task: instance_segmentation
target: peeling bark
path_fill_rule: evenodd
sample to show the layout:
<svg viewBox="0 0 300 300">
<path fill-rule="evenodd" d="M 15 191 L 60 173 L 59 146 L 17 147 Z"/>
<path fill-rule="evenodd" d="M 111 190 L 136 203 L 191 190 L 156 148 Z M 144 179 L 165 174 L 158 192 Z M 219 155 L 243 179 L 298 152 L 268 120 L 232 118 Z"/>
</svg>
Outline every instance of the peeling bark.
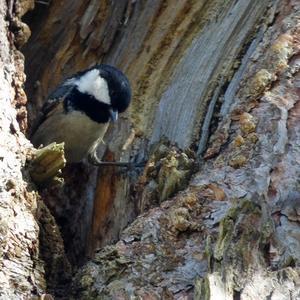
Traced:
<svg viewBox="0 0 300 300">
<path fill-rule="evenodd" d="M 299 267 L 299 151 L 298 147 L 299 78 L 299 31 L 300 6 L 297 0 L 265 1 L 163 1 L 152 1 L 74 1 L 54 2 L 47 7 L 38 7 L 41 17 L 34 12 L 26 17 L 33 31 L 32 39 L 23 49 L 27 62 L 27 91 L 32 101 L 28 107 L 31 119 L 47 93 L 65 77 L 96 62 L 112 63 L 123 69 L 132 83 L 134 94 L 131 109 L 115 127 L 111 128 L 99 152 L 108 160 L 148 161 L 144 170 L 124 172 L 113 168 L 100 170 L 86 165 L 68 166 L 64 171 L 65 187 L 40 192 L 60 226 L 68 257 L 74 265 L 83 263 L 86 253 L 94 257 L 80 268 L 73 279 L 71 290 L 56 292 L 54 286 L 60 283 L 53 272 L 48 282 L 58 298 L 93 299 L 294 299 L 300 298 Z M 57 240 L 67 276 L 70 272 L 61 242 Z M 46 266 L 51 267 L 53 255 L 47 252 Z"/>
<path fill-rule="evenodd" d="M 25 79 L 24 70 L 24 57 L 18 49 L 27 41 L 30 34 L 28 26 L 21 21 L 21 17 L 34 6 L 34 1 L 0 1 L 0 33 L 1 37 L 0 54 L 0 93 L 1 97 L 0 106 L 0 126 L 1 130 L 0 149 L 1 154 L 0 167 L 0 274 L 0 299 L 37 299 L 43 294 L 48 286 L 45 277 L 45 271 L 48 267 L 44 264 L 43 249 L 45 243 L 40 243 L 41 225 L 41 220 L 47 218 L 53 218 L 39 197 L 30 179 L 27 168 L 26 160 L 30 159 L 32 146 L 24 136 L 24 132 L 27 127 L 26 97 L 23 87 Z M 63 244 L 57 224 L 53 222 L 51 230 L 48 235 L 51 236 L 54 250 L 52 253 L 61 258 L 61 264 L 66 261 Z"/>
<path fill-rule="evenodd" d="M 0 299 L 19 299 L 36 295 L 44 290 L 46 286 L 43 262 L 40 258 L 38 235 L 39 229 L 35 216 L 38 203 L 36 194 L 24 180 L 27 176 L 23 172 L 26 159 L 26 152 L 30 145 L 22 133 L 26 126 L 26 113 L 25 106 L 27 99 L 22 88 L 25 78 L 23 71 L 24 67 L 23 55 L 17 50 L 16 46 L 20 41 L 22 34 L 18 30 L 22 25 L 20 18 L 26 9 L 21 7 L 19 2 L 13 7 L 8 7 L 6 1 L 0 1 L 0 33 L 1 37 L 0 56 L 0 93 L 1 97 L 0 106 L 0 126 L 1 130 L 0 149 L 1 154 L 0 169 L 1 178 L 0 189 L 0 284 Z"/>
<path fill-rule="evenodd" d="M 222 73 L 224 77 L 224 85 L 230 78 L 232 69 L 237 57 L 255 33 L 269 1 L 238 1 L 235 5 L 230 1 L 171 1 L 167 4 L 163 1 L 153 1 L 146 3 L 142 1 L 125 1 L 114 3 L 93 1 L 85 4 L 67 0 L 63 5 L 54 2 L 44 13 L 47 17 L 42 16 L 37 26 L 38 16 L 32 15 L 33 32 L 32 39 L 24 48 L 27 61 L 28 86 L 27 91 L 39 106 L 43 98 L 66 76 L 78 70 L 100 61 L 116 65 L 123 69 L 131 80 L 134 98 L 130 111 L 116 127 L 112 128 L 105 141 L 112 155 L 110 159 L 140 161 L 147 158 L 151 145 L 158 142 L 160 138 L 166 136 L 171 143 L 176 143 L 183 148 L 194 147 L 199 135 L 199 128 L 205 115 L 207 104 Z M 88 247 L 91 254 L 96 247 L 105 245 L 108 240 L 116 240 L 122 228 L 132 221 L 135 215 L 142 209 L 133 204 L 127 187 L 137 182 L 137 173 L 126 174 L 126 179 L 116 175 L 114 185 L 118 187 L 118 192 L 111 190 L 109 194 L 101 190 L 102 182 L 110 181 L 110 176 L 104 169 L 98 177 L 97 193 L 95 207 L 101 207 L 100 198 L 115 208 L 105 212 L 95 209 L 90 221 L 93 225 L 91 243 Z M 77 205 L 72 210 L 72 227 L 81 223 L 77 216 Z M 110 224 L 108 228 L 100 226 L 99 219 Z M 34 113 L 35 106 L 29 104 L 29 111 Z M 43 61 L 48 61 L 50 66 L 43 66 Z M 113 193 L 114 197 L 102 198 Z M 38 87 L 35 94 L 34 87 Z M 63 201 L 58 200 L 57 205 Z M 91 236 L 87 231 L 86 236 Z M 67 18 L 67 12 L 71 17 Z"/>
</svg>

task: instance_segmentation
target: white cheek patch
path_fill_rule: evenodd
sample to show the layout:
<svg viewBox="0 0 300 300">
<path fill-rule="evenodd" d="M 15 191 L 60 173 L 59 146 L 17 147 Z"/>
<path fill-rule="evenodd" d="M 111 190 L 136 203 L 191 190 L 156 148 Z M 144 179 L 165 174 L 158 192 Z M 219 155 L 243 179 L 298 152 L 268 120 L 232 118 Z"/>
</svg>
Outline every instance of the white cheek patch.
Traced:
<svg viewBox="0 0 300 300">
<path fill-rule="evenodd" d="M 99 70 L 91 70 L 75 81 L 75 83 L 77 86 L 79 91 L 83 93 L 86 93 L 90 95 L 95 97 L 98 101 L 105 103 L 109 105 L 111 104 L 108 87 L 106 80 L 99 75 Z"/>
</svg>

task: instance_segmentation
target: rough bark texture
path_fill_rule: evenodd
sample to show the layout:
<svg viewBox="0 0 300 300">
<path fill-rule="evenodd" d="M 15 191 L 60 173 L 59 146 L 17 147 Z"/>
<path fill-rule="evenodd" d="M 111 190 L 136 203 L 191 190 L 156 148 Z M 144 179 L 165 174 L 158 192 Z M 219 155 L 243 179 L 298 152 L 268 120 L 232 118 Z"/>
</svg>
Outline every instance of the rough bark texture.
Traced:
<svg viewBox="0 0 300 300">
<path fill-rule="evenodd" d="M 37 197 L 24 182 L 22 171 L 26 157 L 26 149 L 30 145 L 21 132 L 17 119 L 18 117 L 22 128 L 24 131 L 24 106 L 26 102 L 26 97 L 22 87 L 25 78 L 23 71 L 24 63 L 22 54 L 15 47 L 16 38 L 10 30 L 16 24 L 21 24 L 19 18 L 22 13 L 22 9 L 13 17 L 14 11 L 8 7 L 6 1 L 0 1 L 0 33 L 1 37 L 0 56 L 1 69 L 0 74 L 0 126 L 1 130 L 0 149 L 1 153 L 0 168 L 1 187 L 0 194 L 0 299 L 19 299 L 18 295 L 30 296 L 45 288 L 43 264 L 39 257 L 38 226 L 34 216 L 37 208 Z"/>
<path fill-rule="evenodd" d="M 41 232 L 39 226 L 47 219 L 45 230 L 55 247 L 48 249 L 46 256 L 51 256 L 50 260 L 54 265 L 59 259 L 61 264 L 56 270 L 60 270 L 65 266 L 69 267 L 65 254 L 64 248 L 59 229 L 49 211 L 39 197 L 30 181 L 26 166 L 26 159 L 30 154 L 31 145 L 24 135 L 27 124 L 26 106 L 27 99 L 23 87 L 25 79 L 24 70 L 24 57 L 18 49 L 24 44 L 30 35 L 30 31 L 27 25 L 21 22 L 21 17 L 34 6 L 33 1 L 0 1 L 0 34 L 1 38 L 0 53 L 0 126 L 1 130 L 0 147 L 0 266 L 0 299 L 35 299 L 44 293 L 47 287 L 45 276 L 48 270 L 44 263 L 44 255 L 43 246 L 39 238 Z"/>
<path fill-rule="evenodd" d="M 299 167 L 299 74 L 300 5 L 295 1 L 280 1 L 277 6 L 269 7 L 269 16 L 264 21 L 243 53 L 240 65 L 234 70 L 232 79 L 219 95 L 223 100 L 216 130 L 212 136 L 199 171 L 190 182 L 188 189 L 139 218 L 125 231 L 116 245 L 102 249 L 76 276 L 74 297 L 101 299 L 128 299 L 132 298 L 151 299 L 294 299 L 300 298 L 299 259 Z M 170 84 L 160 100 L 160 111 L 156 116 L 170 113 L 175 117 L 178 104 L 174 99 L 172 105 L 168 106 L 168 99 L 172 97 L 181 103 L 185 88 L 184 81 L 188 79 L 192 100 L 187 99 L 181 107 L 181 113 L 176 119 L 181 131 L 192 134 L 196 124 L 192 122 L 182 126 L 180 122 L 190 101 L 195 101 L 191 107 L 199 107 L 196 101 L 198 94 L 203 102 L 203 91 L 193 88 L 194 81 L 179 67 Z M 247 17 L 251 16 L 252 28 L 255 21 L 251 5 L 257 9 L 257 3 L 252 2 L 242 14 L 243 1 L 237 1 L 227 14 L 223 12 L 217 32 L 224 30 L 222 36 L 226 41 L 225 45 L 232 50 L 233 58 L 237 55 L 232 45 L 238 48 L 238 31 L 226 25 L 231 15 L 235 21 L 240 12 L 244 23 L 236 25 L 239 29 L 247 27 Z M 209 30 L 216 24 L 210 24 L 200 35 L 201 40 L 208 34 L 214 42 L 207 41 L 204 45 L 200 43 L 198 52 L 194 52 L 189 61 L 189 49 L 185 55 L 191 66 L 185 70 L 197 69 L 207 46 L 211 43 L 216 46 L 209 50 L 221 48 L 223 55 L 227 53 Z M 171 140 L 184 147 L 192 143 L 187 135 L 177 134 L 166 118 L 160 129 Z M 230 64 L 226 67 L 227 56 L 220 55 L 225 77 L 228 73 Z M 226 33 L 231 30 L 237 34 L 228 34 L 233 40 L 233 45 L 226 38 Z M 195 50 L 199 38 L 195 38 L 190 51 Z M 217 50 L 211 57 L 210 66 L 218 56 Z M 193 122 L 193 111 L 187 117 Z M 214 75 L 219 74 L 218 69 L 214 68 Z M 205 76 L 198 73 L 197 79 Z M 210 72 L 207 67 L 202 73 Z M 179 66 L 185 62 L 183 57 Z"/>
<path fill-rule="evenodd" d="M 46 287 L 43 268 L 45 267 L 48 289 L 59 298 L 88 299 L 300 299 L 299 258 L 299 170 L 300 30 L 300 5 L 298 0 L 162 1 L 75 1 L 67 0 L 38 5 L 25 19 L 32 29 L 32 37 L 22 50 L 26 57 L 27 93 L 31 100 L 28 109 L 31 120 L 47 94 L 65 77 L 96 62 L 112 63 L 123 69 L 130 79 L 134 93 L 133 102 L 129 112 L 109 132 L 100 152 L 108 160 L 149 160 L 144 170 L 125 172 L 121 170 L 90 167 L 85 164 L 67 167 L 64 171 L 65 186 L 41 191 L 42 197 L 55 217 L 42 204 L 36 213 L 37 201 L 34 193 L 29 193 L 23 181 L 21 170 L 27 144 L 16 123 L 16 110 L 6 103 L 15 99 L 20 112 L 25 101 L 22 90 L 22 57 L 7 37 L 6 4 L 2 2 L 3 42 L 1 60 L 11 67 L 2 70 L 2 96 L 1 122 L 4 143 L 2 187 L 1 224 L 1 260 L 0 282 L 9 298 L 14 292 L 16 299 L 42 293 Z M 67 256 L 75 266 L 83 262 L 86 254 L 93 256 L 77 273 L 69 291 L 70 269 L 56 222 L 60 225 Z M 25 41 L 20 32 L 28 32 L 27 27 L 15 21 L 15 39 L 21 46 Z M 20 18 L 30 3 L 23 0 L 22 5 L 13 4 L 13 15 Z M 13 253 L 21 253 L 14 259 L 5 253 L 11 248 Z M 25 129 L 24 115 L 19 113 L 19 124 Z M 94 250 L 118 240 L 116 244 L 105 247 L 94 254 Z M 38 240 L 37 217 L 40 221 L 41 234 Z M 121 230 L 141 213 L 139 217 L 120 234 Z M 14 248 L 22 244 L 20 251 Z"/>
<path fill-rule="evenodd" d="M 22 170 L 24 166 L 26 157 L 26 148 L 30 145 L 20 130 L 19 123 L 24 131 L 25 122 L 24 107 L 26 103 L 26 97 L 22 88 L 24 82 L 23 63 L 23 55 L 16 49 L 15 44 L 18 33 L 14 34 L 10 29 L 16 29 L 17 25 L 23 24 L 19 21 L 20 15 L 25 12 L 20 7 L 10 8 L 5 1 L 0 1 L 0 33 L 1 37 L 0 58 L 1 69 L 0 74 L 0 126 L 1 130 L 0 149 L 1 154 L 0 169 L 1 186 L 0 195 L 0 299 L 14 299 L 21 294 L 28 297 L 45 287 L 43 264 L 39 257 L 38 226 L 34 216 L 37 206 L 36 194 L 30 190 L 23 180 Z M 15 9 L 19 10 L 14 17 Z M 16 122 L 18 117 L 20 123 Z"/>
<path fill-rule="evenodd" d="M 239 1 L 235 3 L 231 1 L 159 1 L 122 1 L 118 2 L 102 1 L 81 2 L 77 1 L 53 2 L 50 7 L 39 7 L 43 12 L 33 12 L 30 21 L 33 32 L 31 40 L 24 49 L 27 60 L 27 91 L 39 106 L 43 98 L 65 77 L 98 61 L 115 64 L 123 69 L 131 80 L 134 97 L 131 109 L 119 124 L 112 129 L 106 140 L 107 147 L 105 159 L 125 160 L 129 159 L 139 161 L 147 158 L 152 144 L 157 144 L 163 137 L 185 149 L 194 148 L 198 142 L 200 128 L 207 108 L 207 104 L 215 89 L 220 85 L 219 90 L 230 78 L 237 58 L 253 38 L 263 20 L 268 1 Z M 117 239 L 121 228 L 127 225 L 144 207 L 148 207 L 155 200 L 135 199 L 139 204 L 132 203 L 132 195 L 128 187 L 137 181 L 137 173 L 118 174 L 118 171 L 103 169 L 98 176 L 93 216 L 89 216 L 90 210 L 90 201 L 84 201 L 75 195 L 70 202 L 69 213 L 64 209 L 59 217 L 67 221 L 67 231 L 82 232 L 82 228 L 86 227 L 84 236 L 78 237 L 81 242 L 69 245 L 71 249 L 77 248 L 80 254 L 85 251 L 82 241 L 89 239 L 88 251 L 91 255 L 95 249 Z M 90 199 L 94 192 L 94 184 L 87 189 L 83 185 L 82 198 Z M 51 206 L 57 207 L 66 201 L 56 198 Z M 36 106 L 30 105 L 29 110 L 34 115 Z M 90 224 L 92 222 L 92 231 L 87 233 Z M 203 136 L 202 147 L 207 139 Z"/>
</svg>

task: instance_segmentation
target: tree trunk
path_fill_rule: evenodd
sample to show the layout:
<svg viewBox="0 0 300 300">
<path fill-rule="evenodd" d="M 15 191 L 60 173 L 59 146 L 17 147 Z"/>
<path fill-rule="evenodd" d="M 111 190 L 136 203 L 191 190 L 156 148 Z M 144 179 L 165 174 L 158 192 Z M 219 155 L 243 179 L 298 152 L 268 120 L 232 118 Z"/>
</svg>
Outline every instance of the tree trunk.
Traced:
<svg viewBox="0 0 300 300">
<path fill-rule="evenodd" d="M 97 168 L 86 165 L 69 166 L 64 170 L 65 186 L 40 190 L 40 194 L 56 220 L 39 200 L 40 214 L 26 210 L 26 200 L 36 202 L 36 193 L 23 194 L 26 187 L 21 176 L 21 162 L 13 166 L 23 197 L 15 206 L 29 215 L 28 220 L 32 220 L 32 240 L 38 235 L 36 217 L 40 220 L 40 249 L 29 257 L 31 261 L 40 256 L 40 266 L 45 266 L 47 289 L 59 299 L 255 299 L 296 299 L 300 298 L 299 277 L 299 164 L 300 146 L 299 127 L 300 5 L 297 0 L 179 1 L 70 1 L 37 2 L 35 9 L 24 17 L 32 31 L 31 40 L 21 49 L 26 58 L 28 109 L 30 123 L 46 96 L 65 77 L 98 62 L 110 63 L 119 67 L 127 74 L 132 84 L 133 100 L 130 109 L 115 127 L 111 127 L 99 152 L 105 160 L 148 162 L 144 169 L 125 170 L 108 167 Z M 11 125 L 3 125 L 3 131 L 7 136 L 4 149 L 14 142 L 12 154 L 29 146 L 23 136 L 11 133 Z M 15 120 L 16 116 L 3 107 L 3 120 Z M 76 274 L 69 289 L 69 259 Z M 59 224 L 68 259 L 65 255 L 58 228 L 53 236 L 49 233 Z M 44 283 L 38 285 L 35 294 L 46 292 Z M 13 13 L 15 19 L 22 15 L 15 3 Z M 16 258 L 21 270 L 26 269 L 21 256 Z M 8 226 L 14 226 L 16 219 L 6 219 Z M 31 280 L 26 292 L 34 293 Z M 6 54 L 14 66 L 17 59 Z M 36 277 L 42 281 L 44 274 L 41 270 Z M 3 76 L 8 89 L 12 82 Z M 4 274 L 5 281 L 11 282 L 10 275 Z M 15 49 L 7 40 L 7 49 Z M 24 103 L 18 99 L 18 110 Z M 24 121 L 19 116 L 19 123 L 24 127 Z M 11 154 L 4 152 L 5 161 Z M 5 172 L 3 178 L 11 178 Z"/>
<path fill-rule="evenodd" d="M 24 72 L 24 57 L 18 49 L 25 43 L 29 36 L 30 31 L 27 25 L 21 22 L 21 17 L 34 5 L 33 1 L 22 2 L 16 1 L 0 1 L 0 33 L 1 37 L 0 54 L 0 93 L 1 97 L 0 106 L 0 126 L 1 130 L 0 147 L 1 156 L 0 165 L 1 182 L 0 189 L 0 299 L 35 299 L 46 291 L 46 283 L 44 267 L 43 254 L 40 248 L 41 246 L 39 223 L 47 219 L 48 235 L 56 245 L 51 254 L 56 255 L 51 257 L 52 263 L 59 259 L 64 266 L 69 266 L 64 253 L 63 243 L 57 226 L 49 211 L 39 197 L 30 181 L 26 166 L 26 158 L 30 157 L 30 151 L 31 145 L 24 135 L 27 121 L 26 105 L 27 99 L 23 87 L 25 79 Z"/>
</svg>

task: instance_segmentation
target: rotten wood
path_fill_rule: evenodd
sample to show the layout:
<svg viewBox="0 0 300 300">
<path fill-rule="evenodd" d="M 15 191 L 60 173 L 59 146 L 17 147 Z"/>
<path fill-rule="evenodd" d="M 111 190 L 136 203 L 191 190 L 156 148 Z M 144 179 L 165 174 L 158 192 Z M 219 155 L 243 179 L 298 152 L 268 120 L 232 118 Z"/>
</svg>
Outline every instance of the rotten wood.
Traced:
<svg viewBox="0 0 300 300">
<path fill-rule="evenodd" d="M 66 166 L 66 161 L 64 155 L 64 143 L 60 144 L 52 143 L 51 144 L 38 150 L 34 153 L 34 157 L 30 163 L 29 170 L 31 176 L 34 182 L 39 185 L 46 185 L 50 183 L 50 181 L 55 182 L 62 182 L 58 176 L 61 175 L 61 170 Z"/>
</svg>

